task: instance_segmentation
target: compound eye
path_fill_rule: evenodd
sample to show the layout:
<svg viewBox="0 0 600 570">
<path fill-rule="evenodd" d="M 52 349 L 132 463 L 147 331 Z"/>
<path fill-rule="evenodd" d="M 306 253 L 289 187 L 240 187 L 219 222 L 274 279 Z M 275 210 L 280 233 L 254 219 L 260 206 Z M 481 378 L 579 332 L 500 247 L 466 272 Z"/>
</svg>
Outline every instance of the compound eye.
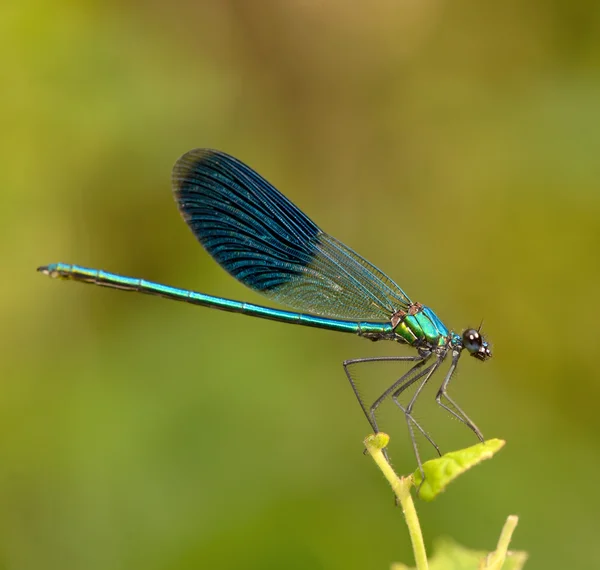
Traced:
<svg viewBox="0 0 600 570">
<path fill-rule="evenodd" d="M 463 346 L 472 354 L 478 353 L 482 346 L 483 340 L 479 332 L 475 329 L 468 329 L 463 332 L 462 338 L 463 342 Z"/>
</svg>

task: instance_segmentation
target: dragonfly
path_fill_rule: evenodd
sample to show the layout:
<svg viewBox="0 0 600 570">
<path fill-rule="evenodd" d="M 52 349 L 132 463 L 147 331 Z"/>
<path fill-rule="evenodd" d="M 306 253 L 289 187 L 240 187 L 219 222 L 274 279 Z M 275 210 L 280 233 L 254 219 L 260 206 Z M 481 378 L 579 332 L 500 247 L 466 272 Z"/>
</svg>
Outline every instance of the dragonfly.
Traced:
<svg viewBox="0 0 600 570">
<path fill-rule="evenodd" d="M 202 306 L 287 323 L 352 334 L 374 341 L 389 340 L 415 348 L 414 354 L 359 358 L 343 361 L 343 368 L 365 416 L 375 433 L 379 432 L 377 412 L 383 402 L 391 400 L 404 414 L 419 469 L 423 472 L 416 436 L 420 433 L 441 454 L 437 444 L 413 416 L 413 410 L 419 394 L 448 357 L 451 361 L 435 397 L 437 403 L 469 428 L 483 442 L 483 434 L 447 392 L 463 350 L 479 361 L 487 361 L 492 355 L 490 347 L 479 329 L 468 328 L 460 334 L 448 329 L 431 308 L 412 300 L 392 279 L 344 244 L 322 230 L 304 213 L 257 172 L 239 160 L 221 151 L 200 148 L 191 150 L 178 159 L 172 171 L 172 186 L 178 210 L 196 238 L 217 263 L 238 281 L 275 302 L 290 307 L 293 312 L 239 301 L 73 264 L 55 263 L 39 267 L 38 271 L 48 276 L 152 295 Z M 381 361 L 408 362 L 412 366 L 370 404 L 361 397 L 353 374 L 357 365 Z M 407 404 L 400 401 L 400 396 L 412 385 L 415 389 Z"/>
</svg>

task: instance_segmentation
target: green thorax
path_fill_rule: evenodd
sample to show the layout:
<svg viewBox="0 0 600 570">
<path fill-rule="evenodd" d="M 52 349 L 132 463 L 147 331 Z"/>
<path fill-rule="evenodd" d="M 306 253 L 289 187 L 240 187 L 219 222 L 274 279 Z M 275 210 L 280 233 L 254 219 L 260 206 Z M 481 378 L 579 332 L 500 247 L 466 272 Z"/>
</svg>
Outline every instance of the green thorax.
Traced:
<svg viewBox="0 0 600 570">
<path fill-rule="evenodd" d="M 416 304 L 400 321 L 394 332 L 409 344 L 413 345 L 417 343 L 426 343 L 433 346 L 442 346 L 447 343 L 449 336 L 449 332 L 446 327 L 430 308 Z"/>
</svg>

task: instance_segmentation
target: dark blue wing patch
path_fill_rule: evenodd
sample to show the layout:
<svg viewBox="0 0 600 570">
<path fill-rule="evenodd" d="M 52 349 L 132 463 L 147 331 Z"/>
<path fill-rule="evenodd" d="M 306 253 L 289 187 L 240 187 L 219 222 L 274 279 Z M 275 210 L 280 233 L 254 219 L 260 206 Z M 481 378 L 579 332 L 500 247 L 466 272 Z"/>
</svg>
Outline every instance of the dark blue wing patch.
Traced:
<svg viewBox="0 0 600 570">
<path fill-rule="evenodd" d="M 176 202 L 183 217 L 201 244 L 225 270 L 245 285 L 281 303 L 302 311 L 338 318 L 387 320 L 397 310 L 409 306 L 410 300 L 394 282 L 357 254 L 321 230 L 297 207 L 260 175 L 240 161 L 222 152 L 205 149 L 195 149 L 182 156 L 174 166 L 172 180 Z"/>
</svg>

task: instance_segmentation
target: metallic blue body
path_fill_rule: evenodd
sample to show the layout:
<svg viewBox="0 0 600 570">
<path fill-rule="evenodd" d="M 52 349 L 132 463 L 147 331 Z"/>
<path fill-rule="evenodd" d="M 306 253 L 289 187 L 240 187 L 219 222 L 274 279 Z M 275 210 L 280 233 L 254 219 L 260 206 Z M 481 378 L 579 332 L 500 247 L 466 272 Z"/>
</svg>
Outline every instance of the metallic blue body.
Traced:
<svg viewBox="0 0 600 570">
<path fill-rule="evenodd" d="M 180 212 L 196 238 L 221 267 L 242 283 L 272 300 L 291 307 L 293 312 L 232 300 L 76 265 L 57 263 L 37 268 L 50 276 L 158 296 L 203 306 L 282 322 L 356 334 L 372 340 L 391 340 L 412 345 L 417 351 L 416 355 L 357 359 L 344 362 L 346 374 L 373 429 L 378 432 L 376 410 L 384 400 L 391 398 L 405 413 L 419 465 L 420 461 L 413 430 L 418 429 L 440 451 L 411 414 L 413 406 L 421 390 L 450 353 L 451 363 L 436 396 L 438 403 L 466 425 L 483 441 L 480 431 L 446 392 L 463 348 L 482 362 L 492 356 L 489 347 L 477 329 L 466 329 L 461 336 L 449 330 L 429 307 L 413 302 L 395 282 L 355 252 L 322 230 L 264 178 L 242 162 L 222 152 L 196 148 L 182 156 L 175 164 L 172 176 L 174 197 Z M 411 361 L 413 366 L 368 407 L 363 401 L 350 372 L 352 366 L 375 360 Z M 403 406 L 398 399 L 403 391 L 416 383 L 417 387 L 408 405 Z"/>
<path fill-rule="evenodd" d="M 390 323 L 356 322 L 324 318 L 313 315 L 281 310 L 205 294 L 185 289 L 178 288 L 142 279 L 124 276 L 101 270 L 63 263 L 55 263 L 44 267 L 42 271 L 52 277 L 74 280 L 129 291 L 134 291 L 189 303 L 276 321 L 362 335 L 375 334 L 380 335 L 393 334 L 393 328 Z"/>
<path fill-rule="evenodd" d="M 397 284 L 358 254 L 322 230 L 272 185 L 247 165 L 225 153 L 204 149 L 195 149 L 182 156 L 174 166 L 172 177 L 174 196 L 180 212 L 195 236 L 216 261 L 237 280 L 265 296 L 293 308 L 292 312 L 232 300 L 177 288 L 145 280 L 69 264 L 55 263 L 39 269 L 52 276 L 154 295 L 277 321 L 357 334 L 373 339 L 394 340 L 416 346 L 446 347 L 450 336 L 448 330 L 431 309 L 413 303 Z M 405 315 L 399 322 L 392 322 L 392 316 L 400 312 Z"/>
</svg>

